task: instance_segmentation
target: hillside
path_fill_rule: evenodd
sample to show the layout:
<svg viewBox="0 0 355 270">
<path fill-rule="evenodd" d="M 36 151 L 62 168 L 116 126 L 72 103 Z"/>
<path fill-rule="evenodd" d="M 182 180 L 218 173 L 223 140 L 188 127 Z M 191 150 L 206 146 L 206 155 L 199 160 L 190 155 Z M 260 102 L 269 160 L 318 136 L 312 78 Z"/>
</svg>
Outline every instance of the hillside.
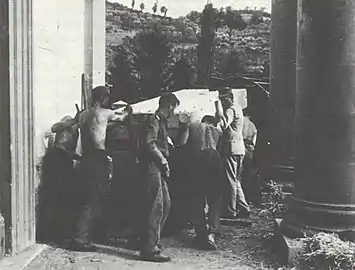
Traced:
<svg viewBox="0 0 355 270">
<path fill-rule="evenodd" d="M 181 50 L 188 51 L 192 61 L 194 63 L 196 59 L 196 47 L 198 43 L 198 37 L 200 30 L 197 19 L 190 14 L 184 17 L 174 18 L 157 15 L 142 11 L 131 9 L 120 4 L 107 2 L 106 21 L 106 25 L 107 67 L 112 60 L 112 48 L 123 43 L 124 39 L 128 37 L 132 37 L 138 32 L 144 29 L 148 29 L 157 22 L 160 22 L 162 31 L 170 35 L 174 44 L 177 53 Z M 270 19 L 270 15 L 262 11 L 248 10 L 240 11 L 243 18 L 247 23 L 247 29 L 240 31 L 234 30 L 229 41 L 228 28 L 224 27 L 217 29 L 215 41 L 216 63 L 217 67 L 227 54 L 234 50 L 239 56 L 248 72 L 254 72 L 262 69 L 262 64 L 269 59 Z M 253 22 L 253 16 L 256 14 L 261 14 L 257 23 Z"/>
</svg>

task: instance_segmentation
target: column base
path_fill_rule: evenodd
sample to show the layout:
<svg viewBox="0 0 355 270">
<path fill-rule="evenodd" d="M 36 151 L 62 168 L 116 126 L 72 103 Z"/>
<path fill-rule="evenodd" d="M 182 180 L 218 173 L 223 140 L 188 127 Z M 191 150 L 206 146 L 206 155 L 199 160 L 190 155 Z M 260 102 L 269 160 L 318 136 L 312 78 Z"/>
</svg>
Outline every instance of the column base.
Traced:
<svg viewBox="0 0 355 270">
<path fill-rule="evenodd" d="M 287 236 L 293 238 L 309 237 L 319 232 L 337 233 L 340 237 L 351 241 L 355 241 L 355 205 L 341 205 L 313 202 L 304 200 L 291 196 L 288 203 L 289 209 L 289 213 L 286 215 L 284 220 L 280 224 L 282 232 Z"/>
</svg>

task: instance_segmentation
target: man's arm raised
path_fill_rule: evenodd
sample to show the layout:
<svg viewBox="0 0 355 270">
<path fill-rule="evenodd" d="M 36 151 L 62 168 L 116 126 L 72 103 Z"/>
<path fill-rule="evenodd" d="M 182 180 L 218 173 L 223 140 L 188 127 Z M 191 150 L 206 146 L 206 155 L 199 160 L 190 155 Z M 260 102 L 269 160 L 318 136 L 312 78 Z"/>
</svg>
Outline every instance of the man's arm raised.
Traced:
<svg viewBox="0 0 355 270">
<path fill-rule="evenodd" d="M 122 113 L 115 113 L 114 111 L 110 110 L 110 113 L 108 119 L 109 122 L 123 122 L 126 118 L 127 116 L 132 114 L 133 112 L 133 111 L 132 107 L 128 105 L 124 110 Z"/>
</svg>

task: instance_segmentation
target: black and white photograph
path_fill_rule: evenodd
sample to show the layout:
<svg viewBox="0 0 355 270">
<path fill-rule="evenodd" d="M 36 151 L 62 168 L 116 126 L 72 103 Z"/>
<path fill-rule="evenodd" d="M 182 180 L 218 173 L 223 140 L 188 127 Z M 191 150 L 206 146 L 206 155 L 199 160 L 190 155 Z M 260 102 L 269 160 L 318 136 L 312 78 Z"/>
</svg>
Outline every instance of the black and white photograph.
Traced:
<svg viewBox="0 0 355 270">
<path fill-rule="evenodd" d="M 0 270 L 289 270 L 355 270 L 355 0 L 46 0 L 0 0 Z"/>
</svg>

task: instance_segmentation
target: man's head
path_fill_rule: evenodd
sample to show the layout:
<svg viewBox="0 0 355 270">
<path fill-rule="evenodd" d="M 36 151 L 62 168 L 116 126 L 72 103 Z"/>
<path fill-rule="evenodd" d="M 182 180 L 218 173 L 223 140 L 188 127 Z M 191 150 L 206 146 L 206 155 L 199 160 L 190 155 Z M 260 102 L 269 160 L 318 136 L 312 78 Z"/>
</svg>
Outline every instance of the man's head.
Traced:
<svg viewBox="0 0 355 270">
<path fill-rule="evenodd" d="M 204 123 L 215 126 L 217 126 L 217 121 L 215 117 L 211 115 L 206 115 L 202 118 L 201 122 Z"/>
<path fill-rule="evenodd" d="M 95 105 L 99 105 L 104 108 L 110 108 L 110 103 L 111 95 L 110 90 L 108 87 L 104 86 L 96 86 L 92 91 L 92 104 Z"/>
<path fill-rule="evenodd" d="M 163 111 L 165 112 L 167 117 L 171 117 L 174 113 L 176 108 L 180 105 L 180 102 L 178 98 L 172 93 L 169 93 L 162 95 L 159 100 L 159 110 Z"/>
<path fill-rule="evenodd" d="M 227 87 L 225 87 L 225 88 L 219 91 L 219 98 L 221 102 L 222 106 L 224 110 L 232 106 L 234 102 L 234 96 L 231 88 Z"/>
</svg>

